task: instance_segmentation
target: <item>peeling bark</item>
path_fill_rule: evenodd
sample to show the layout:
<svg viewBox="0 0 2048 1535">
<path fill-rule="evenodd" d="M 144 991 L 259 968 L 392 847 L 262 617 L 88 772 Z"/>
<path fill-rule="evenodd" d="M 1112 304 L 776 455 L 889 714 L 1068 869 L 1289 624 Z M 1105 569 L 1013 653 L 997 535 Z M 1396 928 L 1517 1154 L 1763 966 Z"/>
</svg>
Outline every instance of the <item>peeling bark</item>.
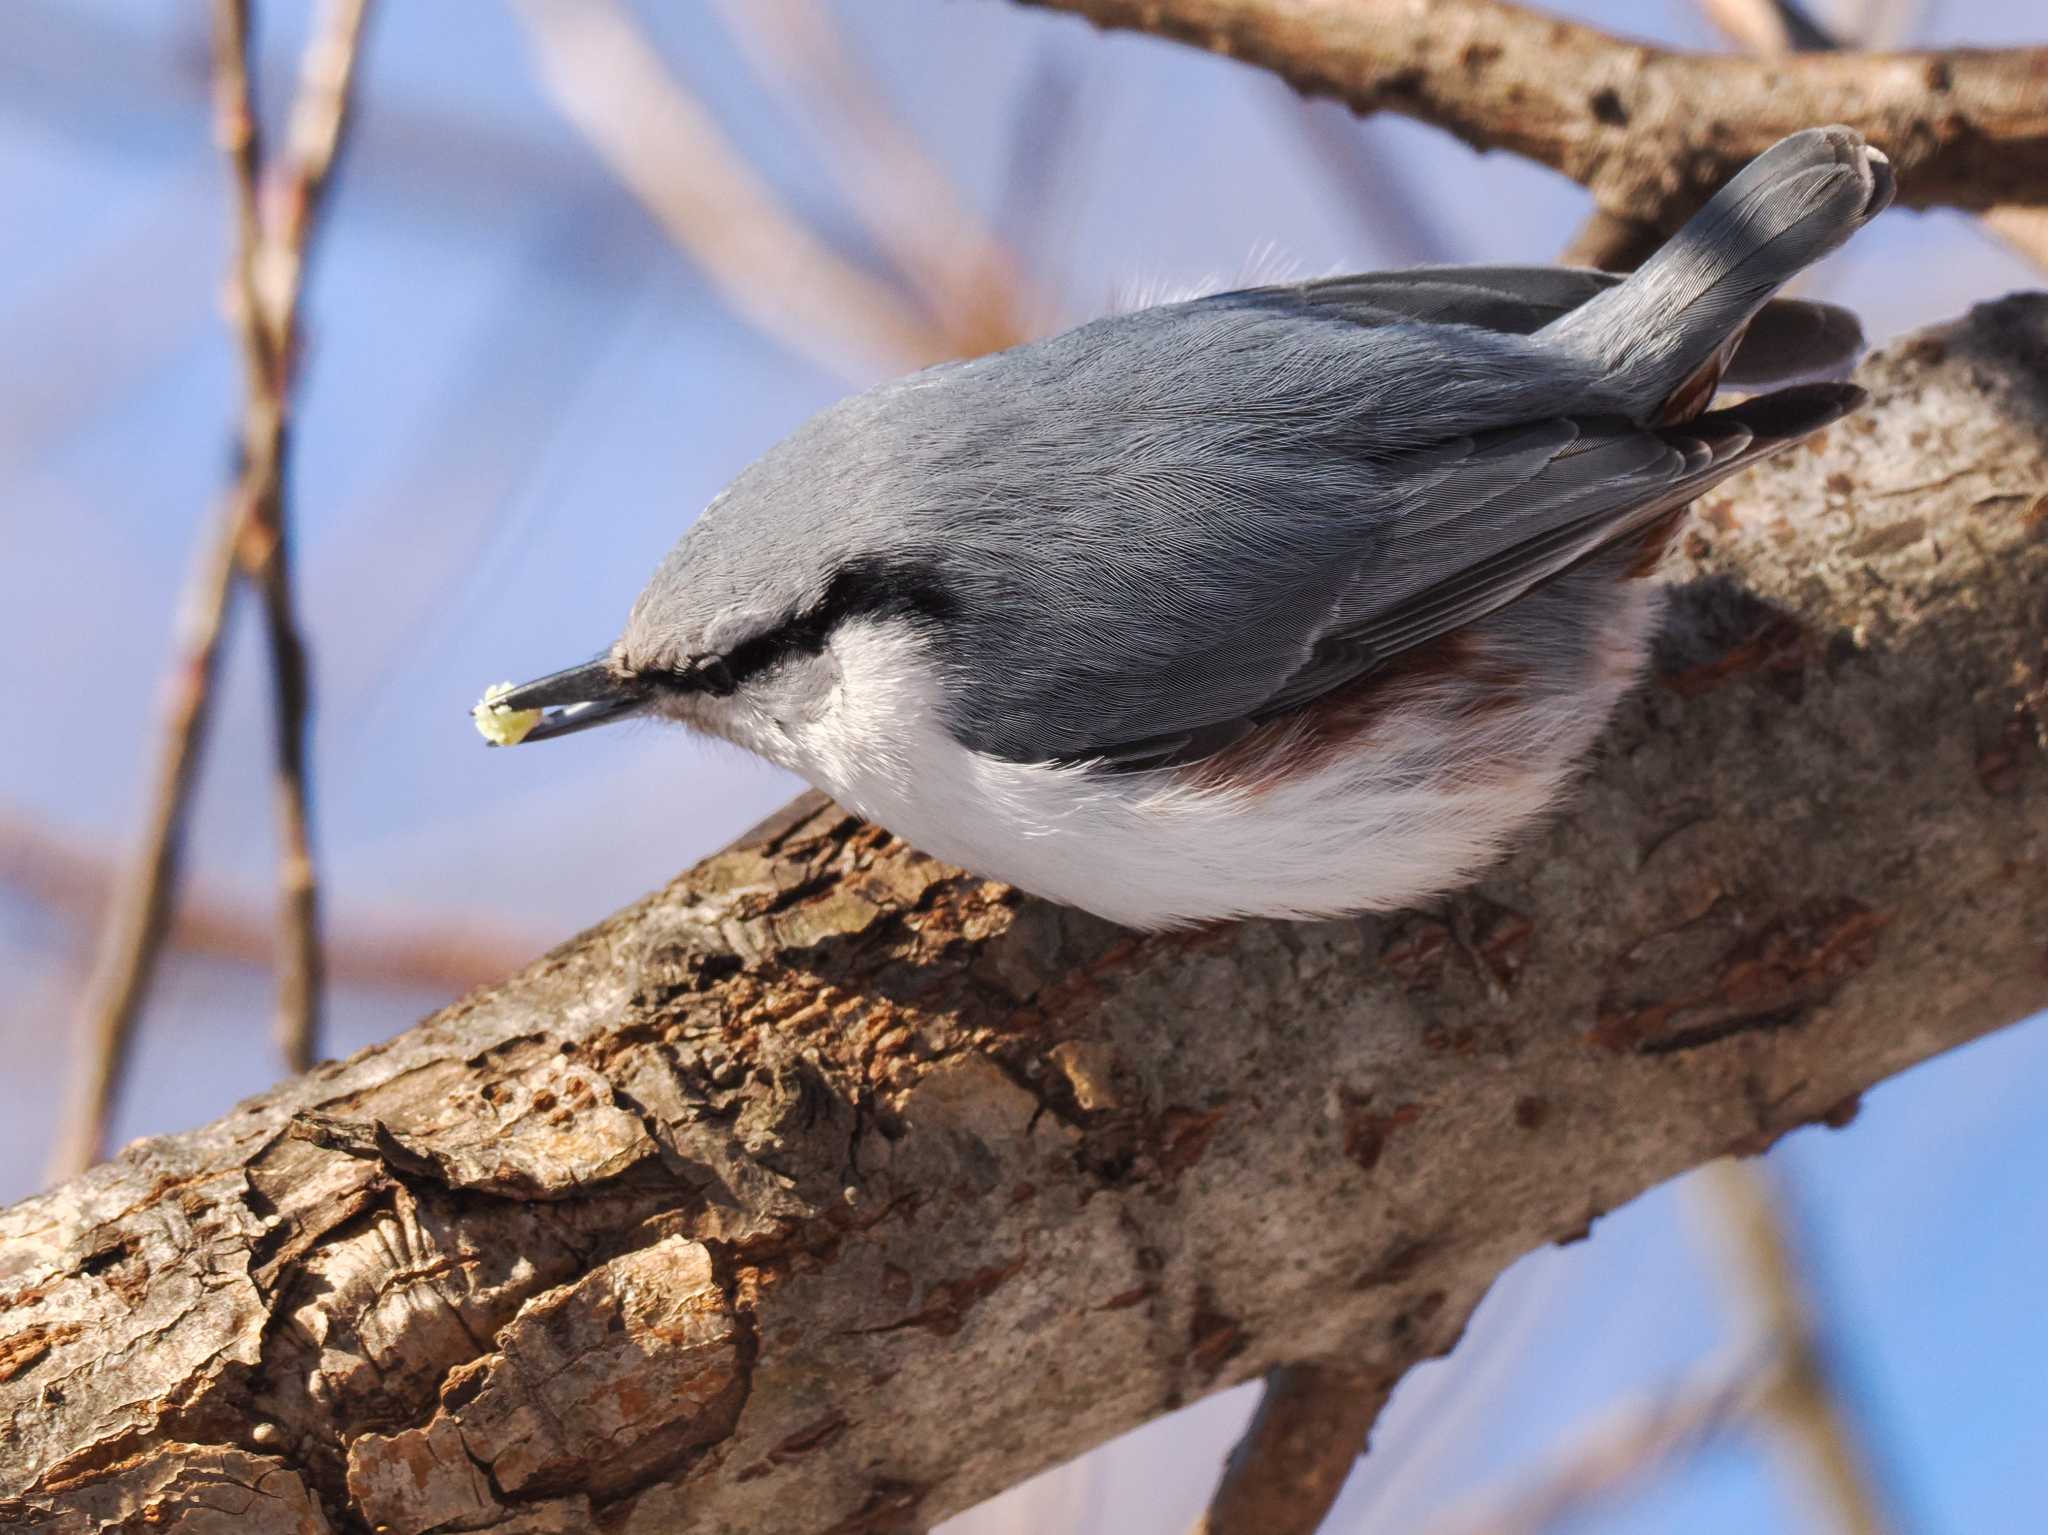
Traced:
<svg viewBox="0 0 2048 1535">
<path fill-rule="evenodd" d="M 388 1043 L 284 1084 L 201 1131 L 139 1143 L 82 1178 L 0 1214 L 0 1525 L 46 1530 L 881 1532 L 918 1529 L 1163 1411 L 1295 1360 L 1335 1360 L 1355 1380 L 1385 1380 L 1453 1344 L 1478 1296 L 1509 1262 L 1692 1165 L 1846 1113 L 1870 1083 L 2048 1004 L 2048 771 L 2048 297 L 2007 300 L 1871 360 L 1871 409 L 1715 493 L 1686 539 L 1662 671 L 1624 710 L 1575 802 L 1479 888 L 1426 915 L 1137 938 L 939 865 L 812 798 L 622 914 Z"/>
</svg>

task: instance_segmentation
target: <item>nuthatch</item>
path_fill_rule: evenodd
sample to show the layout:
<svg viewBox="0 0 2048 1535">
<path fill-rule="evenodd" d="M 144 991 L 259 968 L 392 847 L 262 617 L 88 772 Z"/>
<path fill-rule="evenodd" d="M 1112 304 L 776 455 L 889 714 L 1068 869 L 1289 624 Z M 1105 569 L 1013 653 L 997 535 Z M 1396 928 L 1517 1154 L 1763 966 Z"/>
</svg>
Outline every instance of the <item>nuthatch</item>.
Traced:
<svg viewBox="0 0 2048 1535">
<path fill-rule="evenodd" d="M 1117 315 L 995 355 L 934 367 L 843 401 L 801 427 L 722 492 L 664 561 L 604 656 L 496 696 L 500 708 L 544 711 L 528 741 L 634 715 L 666 716 L 761 753 L 932 855 L 1138 928 L 1253 915 L 1300 917 L 1399 907 L 1468 880 L 1553 799 L 1643 665 L 1655 620 L 1650 573 L 1695 496 L 1856 408 L 1863 393 L 1838 379 L 1862 344 L 1853 315 L 1773 293 L 1884 209 L 1894 190 L 1889 162 L 1852 130 L 1833 126 L 1788 137 L 1751 163 L 1632 276 L 1550 267 L 1435 267 L 1242 290 Z M 1763 393 L 1710 410 L 1720 384 Z"/>
</svg>

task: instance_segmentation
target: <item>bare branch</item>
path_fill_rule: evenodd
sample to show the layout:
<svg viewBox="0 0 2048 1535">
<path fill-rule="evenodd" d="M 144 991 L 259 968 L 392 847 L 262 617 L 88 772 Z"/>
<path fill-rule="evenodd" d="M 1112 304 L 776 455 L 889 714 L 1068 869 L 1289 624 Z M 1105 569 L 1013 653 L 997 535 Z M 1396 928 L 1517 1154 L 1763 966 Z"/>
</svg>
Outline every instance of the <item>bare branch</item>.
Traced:
<svg viewBox="0 0 2048 1535">
<path fill-rule="evenodd" d="M 1152 32 L 1271 69 L 1306 94 L 1334 96 L 1361 112 L 1393 111 L 1445 128 L 1476 149 L 1505 149 L 1562 172 L 1591 190 L 1601 211 L 1669 232 L 1747 161 L 1789 132 L 1832 121 L 1856 127 L 1898 162 L 1900 203 L 1914 207 L 2048 205 L 2048 48 L 1883 54 L 1807 54 L 1764 60 L 1717 54 L 1684 54 L 1615 38 L 1596 29 L 1495 0 L 1264 0 L 1019 0 L 1088 17 L 1101 26 Z"/>
<path fill-rule="evenodd" d="M 629 12 L 615 0 L 517 0 L 541 79 L 561 111 L 740 314 L 793 350 L 849 377 L 921 366 L 957 355 L 949 331 L 926 318 L 896 287 L 865 275 L 832 251 L 781 205 L 700 105 L 672 76 Z"/>
<path fill-rule="evenodd" d="M 812 797 L 632 909 L 392 1042 L 280 1086 L 203 1131 L 141 1143 L 87 1177 L 0 1215 L 1 1523 L 133 1522 L 224 1480 L 262 1493 L 243 1529 L 300 1531 L 308 1505 L 390 1532 L 759 1529 L 791 1535 L 920 1529 L 1176 1405 L 1306 1359 L 1385 1381 L 1453 1345 L 1475 1302 L 1507 1264 L 1685 1169 L 1822 1121 L 1869 1084 L 2048 1003 L 2048 792 L 2048 542 L 2048 296 L 2006 300 L 1866 361 L 1867 410 L 1716 493 L 1685 541 L 1659 677 L 1623 710 L 1570 808 L 1478 889 L 1457 897 L 1455 944 L 1427 914 L 1136 937 L 939 865 Z"/>
<path fill-rule="evenodd" d="M 317 897 L 307 826 L 305 779 L 306 687 L 304 660 L 293 613 L 283 514 L 284 435 L 298 286 L 320 199 L 345 124 L 365 0 L 335 0 L 315 38 L 307 77 L 317 88 L 292 135 L 304 147 L 294 175 L 272 304 L 261 298 L 264 234 L 257 189 L 262 156 L 247 76 L 247 0 L 216 0 L 216 130 L 235 188 L 236 246 L 229 302 L 243 350 L 246 377 L 239 471 L 182 601 L 143 833 L 102 935 L 83 1004 L 79 1070 L 65 1129 L 52 1155 L 53 1175 L 69 1176 L 100 1156 L 134 1024 L 161 949 L 179 866 L 185 813 L 208 723 L 219 641 L 239 562 L 263 598 L 272 662 L 285 911 L 279 941 L 280 1029 L 288 1060 L 298 1070 L 312 1063 L 320 972 Z"/>
<path fill-rule="evenodd" d="M 1282 1366 L 1268 1373 L 1259 1409 L 1229 1456 L 1221 1481 L 1193 1535 L 1316 1535 L 1352 1469 L 1395 1382 L 1392 1378 L 1360 1374 L 1332 1364 L 1299 1363 Z"/>
</svg>

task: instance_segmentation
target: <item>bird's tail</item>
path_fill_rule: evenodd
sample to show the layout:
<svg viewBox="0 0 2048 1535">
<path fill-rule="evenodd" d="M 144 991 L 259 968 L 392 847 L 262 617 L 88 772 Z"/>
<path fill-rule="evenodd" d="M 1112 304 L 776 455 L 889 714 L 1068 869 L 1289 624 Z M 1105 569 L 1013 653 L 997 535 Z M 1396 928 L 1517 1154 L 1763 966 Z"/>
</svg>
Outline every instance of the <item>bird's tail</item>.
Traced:
<svg viewBox="0 0 2048 1535">
<path fill-rule="evenodd" d="M 1846 240 L 1891 202 L 1895 183 L 1888 159 L 1850 128 L 1834 126 L 1807 130 L 1783 139 L 1745 167 L 1635 273 L 1556 320 L 1540 333 L 1547 339 L 1594 362 L 1604 371 L 1623 413 L 1646 422 L 1669 414 L 1670 403 L 1704 380 L 1709 395 L 1714 375 L 1750 319 L 1781 285 Z"/>
</svg>

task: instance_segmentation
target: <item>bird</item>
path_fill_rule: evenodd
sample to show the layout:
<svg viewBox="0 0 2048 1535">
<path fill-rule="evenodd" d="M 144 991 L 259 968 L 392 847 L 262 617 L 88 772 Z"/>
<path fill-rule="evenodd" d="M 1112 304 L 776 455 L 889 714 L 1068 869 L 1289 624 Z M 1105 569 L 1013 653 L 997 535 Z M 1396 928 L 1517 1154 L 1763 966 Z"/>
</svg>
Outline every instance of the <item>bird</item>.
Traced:
<svg viewBox="0 0 2048 1535">
<path fill-rule="evenodd" d="M 1563 795 L 1606 721 L 1645 668 L 1659 612 L 1650 573 L 1701 492 L 1845 416 L 1866 398 L 1845 376 L 1863 346 L 1854 314 L 1776 291 L 1879 214 L 1895 191 L 1890 161 L 1852 128 L 1796 132 L 1755 157 L 1632 274 L 1553 266 L 1433 266 L 1241 289 L 1107 316 L 1045 339 L 889 381 L 824 409 L 746 469 L 698 516 L 635 601 L 619 638 L 593 660 L 492 695 L 478 710 L 518 714 L 532 742 L 635 716 L 673 720 L 776 762 L 927 855 L 1136 930 L 1250 918 L 1319 919 L 1410 907 L 1472 882 Z"/>
</svg>

